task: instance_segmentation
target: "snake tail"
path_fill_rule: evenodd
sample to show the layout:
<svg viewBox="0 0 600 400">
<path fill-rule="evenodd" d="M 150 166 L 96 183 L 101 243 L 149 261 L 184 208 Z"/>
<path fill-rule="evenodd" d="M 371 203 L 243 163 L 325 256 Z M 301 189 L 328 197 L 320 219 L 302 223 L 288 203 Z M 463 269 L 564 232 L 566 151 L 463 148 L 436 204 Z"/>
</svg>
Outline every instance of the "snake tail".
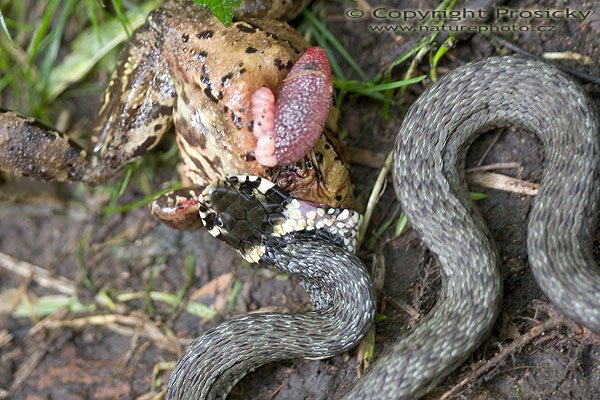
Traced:
<svg viewBox="0 0 600 400">
<path fill-rule="evenodd" d="M 599 192 L 599 144 L 597 116 L 579 87 L 555 68 L 544 63 L 511 57 L 498 57 L 466 65 L 450 73 L 427 90 L 413 105 L 406 116 L 395 145 L 395 190 L 406 214 L 424 242 L 437 257 L 445 276 L 445 290 L 429 317 L 381 359 L 348 397 L 354 399 L 411 399 L 423 395 L 457 367 L 481 342 L 495 320 L 501 293 L 501 279 L 497 249 L 483 220 L 469 199 L 464 177 L 464 164 L 467 149 L 478 134 L 493 128 L 514 125 L 535 133 L 544 145 L 546 157 L 544 176 L 529 219 L 528 237 L 529 259 L 536 279 L 548 297 L 568 316 L 597 331 L 600 327 L 600 276 L 591 251 L 592 234 L 596 229 Z"/>
<path fill-rule="evenodd" d="M 265 313 L 249 314 L 235 318 L 208 331 L 193 342 L 178 362 L 170 378 L 167 399 L 224 399 L 232 386 L 248 372 L 268 362 L 290 358 L 326 358 L 354 347 L 367 332 L 374 318 L 376 299 L 374 290 L 368 273 L 359 259 L 336 245 L 327 245 L 321 240 L 287 235 L 285 244 L 279 243 L 276 251 L 270 251 L 265 257 L 280 271 L 297 275 L 313 300 L 314 310 L 301 314 Z M 298 258 L 297 254 L 310 254 L 310 257 Z"/>
</svg>

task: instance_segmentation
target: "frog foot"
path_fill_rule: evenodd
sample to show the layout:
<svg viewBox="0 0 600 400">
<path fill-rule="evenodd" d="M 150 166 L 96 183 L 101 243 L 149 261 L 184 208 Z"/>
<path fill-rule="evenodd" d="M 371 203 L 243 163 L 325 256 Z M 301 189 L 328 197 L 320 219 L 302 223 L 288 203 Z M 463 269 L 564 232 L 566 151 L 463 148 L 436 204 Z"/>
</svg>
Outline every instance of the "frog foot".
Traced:
<svg viewBox="0 0 600 400">
<path fill-rule="evenodd" d="M 203 224 L 199 214 L 200 205 L 199 198 L 202 192 L 203 188 L 199 187 L 191 187 L 174 191 L 161 196 L 152 201 L 149 206 L 151 213 L 162 222 L 175 229 L 184 230 L 193 230 L 201 228 Z"/>
<path fill-rule="evenodd" d="M 291 164 L 300 160 L 312 149 L 322 132 L 331 106 L 332 88 L 332 77 L 331 68 L 324 51 L 319 47 L 310 47 L 297 61 L 281 84 L 276 98 L 268 87 L 260 87 L 252 96 L 252 110 L 254 119 L 253 132 L 257 139 L 257 145 L 255 149 L 255 158 L 259 164 L 269 167 Z"/>
</svg>

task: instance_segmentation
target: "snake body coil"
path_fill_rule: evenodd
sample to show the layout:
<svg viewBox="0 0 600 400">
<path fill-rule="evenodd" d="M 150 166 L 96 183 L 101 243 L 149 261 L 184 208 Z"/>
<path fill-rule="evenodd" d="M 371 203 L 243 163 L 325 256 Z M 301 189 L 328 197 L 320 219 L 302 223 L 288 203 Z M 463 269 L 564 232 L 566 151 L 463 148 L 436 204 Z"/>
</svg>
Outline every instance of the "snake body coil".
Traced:
<svg viewBox="0 0 600 400">
<path fill-rule="evenodd" d="M 546 157 L 545 173 L 529 219 L 528 242 L 529 259 L 537 281 L 550 299 L 569 317 L 596 331 L 600 331 L 600 273 L 592 254 L 592 235 L 597 226 L 597 213 L 600 197 L 600 141 L 597 115 L 579 87 L 558 70 L 544 63 L 509 57 L 498 57 L 466 65 L 450 73 L 433 85 L 416 101 L 407 114 L 395 145 L 394 181 L 397 195 L 410 221 L 431 251 L 436 255 L 446 277 L 443 294 L 427 319 L 385 354 L 346 397 L 352 399 L 411 399 L 424 394 L 467 358 L 489 331 L 497 315 L 502 286 L 497 249 L 489 231 L 470 200 L 465 184 L 463 168 L 466 151 L 478 134 L 493 128 L 514 125 L 535 133 L 544 145 Z M 306 284 L 318 312 L 334 307 L 346 311 L 328 312 L 309 321 L 297 316 L 247 316 L 222 325 L 196 341 L 201 344 L 209 336 L 210 349 L 194 343 L 178 363 L 169 386 L 169 398 L 223 398 L 232 384 L 244 373 L 269 360 L 293 357 L 324 357 L 326 352 L 343 350 L 366 331 L 375 303 L 360 260 L 324 242 L 291 238 L 284 248 L 268 248 L 276 267 L 310 277 Z M 211 387 L 217 377 L 225 377 L 224 383 L 213 391 Z M 326 330 L 323 326 L 345 326 L 340 330 Z M 256 337 L 259 330 L 268 333 L 268 339 Z M 351 325 L 360 332 L 350 331 Z M 327 318 L 342 318 L 333 322 Z"/>
</svg>

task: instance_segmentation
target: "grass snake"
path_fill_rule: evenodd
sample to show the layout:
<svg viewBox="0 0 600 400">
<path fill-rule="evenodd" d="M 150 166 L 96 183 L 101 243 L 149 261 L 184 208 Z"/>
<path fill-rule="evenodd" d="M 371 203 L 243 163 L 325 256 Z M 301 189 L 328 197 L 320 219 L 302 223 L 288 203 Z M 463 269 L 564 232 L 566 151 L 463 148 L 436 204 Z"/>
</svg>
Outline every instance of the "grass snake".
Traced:
<svg viewBox="0 0 600 400">
<path fill-rule="evenodd" d="M 545 63 L 513 57 L 495 57 L 463 66 L 446 75 L 422 94 L 408 111 L 396 140 L 393 171 L 396 194 L 413 227 L 437 258 L 445 276 L 444 289 L 436 305 L 424 321 L 385 353 L 344 398 L 353 399 L 408 399 L 422 396 L 465 360 L 489 332 L 498 312 L 502 289 L 498 251 L 489 230 L 470 200 L 464 177 L 464 165 L 467 149 L 478 134 L 497 127 L 518 126 L 536 134 L 545 147 L 545 172 L 529 218 L 528 243 L 529 261 L 537 281 L 548 297 L 569 317 L 595 331 L 600 331 L 600 273 L 592 253 L 592 236 L 596 229 L 600 190 L 600 144 L 597 114 L 579 86 L 557 69 Z M 267 250 L 262 260 L 298 277 L 309 293 L 314 309 L 303 314 L 254 314 L 238 317 L 206 332 L 191 345 L 175 367 L 168 388 L 168 399 L 207 399 L 224 398 L 233 385 L 246 373 L 269 361 L 296 357 L 324 358 L 353 347 L 369 329 L 375 310 L 375 295 L 365 267 L 359 259 L 323 237 L 297 232 L 276 238 L 263 236 L 259 239 Z M 229 225 L 221 221 L 221 233 L 226 236 Z M 270 219 L 266 211 L 262 225 Z M 214 212 L 227 213 L 224 207 Z M 264 202 L 265 197 L 251 195 Z M 219 209 L 219 201 L 211 206 Z"/>
</svg>

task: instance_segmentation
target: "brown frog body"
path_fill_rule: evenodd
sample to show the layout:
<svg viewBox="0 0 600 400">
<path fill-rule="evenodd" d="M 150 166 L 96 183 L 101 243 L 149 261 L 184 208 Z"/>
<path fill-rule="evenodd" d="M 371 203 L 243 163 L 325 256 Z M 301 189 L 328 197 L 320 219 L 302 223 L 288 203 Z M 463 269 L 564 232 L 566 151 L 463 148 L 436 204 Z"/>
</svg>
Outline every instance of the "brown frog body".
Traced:
<svg viewBox="0 0 600 400">
<path fill-rule="evenodd" d="M 149 15 L 145 24 L 134 33 L 119 57 L 95 124 L 94 133 L 96 145 L 90 153 L 64 135 L 33 120 L 10 111 L 0 111 L 0 170 L 44 180 L 75 181 L 97 184 L 109 179 L 121 168 L 158 144 L 161 138 L 174 126 L 186 177 L 198 189 L 180 191 L 157 201 L 152 208 L 157 216 L 173 226 L 184 229 L 198 227 L 198 220 L 190 221 L 188 217 L 198 210 L 187 207 L 197 191 L 217 179 L 230 175 L 246 174 L 265 177 L 293 196 L 313 203 L 334 206 L 351 206 L 353 201 L 347 168 L 342 160 L 340 147 L 336 135 L 337 109 L 331 111 L 322 135 L 314 147 L 302 160 L 290 165 L 268 168 L 256 162 L 253 153 L 257 140 L 252 131 L 253 120 L 250 104 L 251 95 L 260 87 L 267 87 L 275 92 L 294 63 L 308 46 L 301 36 L 286 23 L 270 18 L 296 15 L 305 4 L 280 0 L 271 2 L 246 1 L 238 12 L 237 19 L 231 26 L 225 27 L 208 11 L 190 1 L 168 1 Z"/>
</svg>

